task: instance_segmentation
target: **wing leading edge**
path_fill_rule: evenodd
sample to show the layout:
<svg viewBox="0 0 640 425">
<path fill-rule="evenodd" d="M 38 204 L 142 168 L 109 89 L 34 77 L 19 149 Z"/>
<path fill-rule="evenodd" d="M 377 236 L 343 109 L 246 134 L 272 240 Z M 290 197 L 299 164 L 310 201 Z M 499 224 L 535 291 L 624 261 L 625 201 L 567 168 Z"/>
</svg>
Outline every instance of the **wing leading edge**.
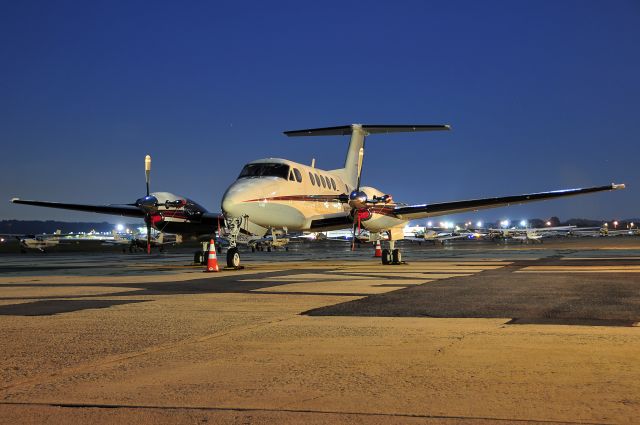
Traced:
<svg viewBox="0 0 640 425">
<path fill-rule="evenodd" d="M 610 184 L 610 185 L 586 188 L 568 189 L 519 195 L 500 197 L 468 200 L 431 204 L 427 204 L 399 207 L 395 208 L 393 212 L 395 216 L 401 219 L 415 219 L 452 214 L 469 211 L 499 207 L 571 196 L 607 191 L 625 189 L 625 184 Z"/>
<path fill-rule="evenodd" d="M 141 209 L 134 205 L 120 204 L 97 205 L 85 204 L 76 204 L 53 202 L 28 200 L 24 200 L 17 198 L 13 198 L 11 201 L 12 203 L 62 209 L 115 215 L 144 218 L 145 214 Z"/>
</svg>

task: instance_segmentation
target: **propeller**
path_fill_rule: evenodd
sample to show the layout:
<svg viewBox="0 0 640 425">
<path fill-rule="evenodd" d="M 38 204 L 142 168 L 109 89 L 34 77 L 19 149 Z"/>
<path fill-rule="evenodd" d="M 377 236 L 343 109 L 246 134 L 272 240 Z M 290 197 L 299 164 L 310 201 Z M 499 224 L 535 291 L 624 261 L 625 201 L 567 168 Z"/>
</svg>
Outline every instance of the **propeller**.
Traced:
<svg viewBox="0 0 640 425">
<path fill-rule="evenodd" d="M 159 206 L 164 206 L 166 210 L 173 208 L 179 208 L 185 205 L 186 201 L 183 199 L 179 199 L 172 201 L 166 200 L 161 205 L 156 197 L 150 193 L 151 155 L 145 155 L 145 169 L 146 191 L 146 196 L 140 198 L 133 204 L 139 208 L 145 213 L 144 220 L 146 224 L 147 232 L 147 253 L 151 253 L 151 230 L 153 222 L 153 217 L 157 214 Z"/>
<path fill-rule="evenodd" d="M 357 180 L 357 187 L 348 196 L 348 198 L 341 196 L 341 201 L 345 202 L 346 201 L 352 209 L 350 214 L 353 216 L 352 237 L 352 251 L 355 250 L 356 228 L 359 235 L 361 229 L 361 222 L 370 218 L 372 214 L 370 207 L 380 203 L 387 204 L 393 201 L 392 196 L 387 194 L 380 196 L 375 196 L 371 199 L 369 199 L 367 194 L 363 191 L 360 190 L 362 168 L 364 149 L 364 142 L 363 146 L 360 150 L 358 155 Z"/>
<path fill-rule="evenodd" d="M 145 155 L 145 169 L 146 191 L 146 196 L 137 200 L 135 203 L 136 206 L 145 212 L 144 220 L 146 224 L 147 232 L 147 253 L 150 254 L 151 250 L 151 234 L 152 214 L 157 213 L 158 199 L 154 196 L 150 194 L 150 183 L 151 161 L 151 155 Z"/>
</svg>

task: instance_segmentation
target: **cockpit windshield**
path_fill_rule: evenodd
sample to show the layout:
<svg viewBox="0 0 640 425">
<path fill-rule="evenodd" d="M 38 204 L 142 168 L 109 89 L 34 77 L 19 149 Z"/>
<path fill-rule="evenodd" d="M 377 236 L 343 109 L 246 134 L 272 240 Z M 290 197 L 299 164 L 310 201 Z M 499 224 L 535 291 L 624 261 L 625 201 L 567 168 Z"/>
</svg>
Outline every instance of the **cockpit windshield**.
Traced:
<svg viewBox="0 0 640 425">
<path fill-rule="evenodd" d="M 284 179 L 288 178 L 289 169 L 289 165 L 285 164 L 277 163 L 252 163 L 244 166 L 238 178 L 259 177 L 264 177 L 268 176 L 279 177 Z"/>
</svg>

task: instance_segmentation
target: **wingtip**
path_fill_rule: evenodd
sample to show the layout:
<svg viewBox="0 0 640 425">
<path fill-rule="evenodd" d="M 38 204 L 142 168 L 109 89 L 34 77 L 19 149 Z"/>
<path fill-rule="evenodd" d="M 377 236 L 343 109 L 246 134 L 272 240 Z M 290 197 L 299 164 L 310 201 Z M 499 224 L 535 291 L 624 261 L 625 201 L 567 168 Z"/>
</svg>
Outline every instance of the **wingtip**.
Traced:
<svg viewBox="0 0 640 425">
<path fill-rule="evenodd" d="M 624 183 L 620 184 L 611 183 L 611 189 L 614 190 L 621 190 L 626 188 L 626 185 Z"/>
<path fill-rule="evenodd" d="M 17 202 L 15 201 L 20 201 L 20 198 L 17 197 L 11 198 L 10 202 L 11 201 L 13 203 Z"/>
</svg>

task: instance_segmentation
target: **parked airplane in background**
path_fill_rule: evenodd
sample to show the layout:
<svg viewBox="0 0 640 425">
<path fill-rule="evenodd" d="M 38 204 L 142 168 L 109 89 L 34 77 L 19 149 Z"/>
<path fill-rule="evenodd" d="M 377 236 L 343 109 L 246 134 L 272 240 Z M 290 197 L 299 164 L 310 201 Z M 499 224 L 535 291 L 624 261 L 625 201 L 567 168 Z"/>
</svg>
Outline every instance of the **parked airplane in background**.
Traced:
<svg viewBox="0 0 640 425">
<path fill-rule="evenodd" d="M 43 253 L 47 252 L 50 249 L 58 246 L 62 243 L 76 243 L 88 241 L 102 240 L 102 237 L 97 238 L 88 234 L 76 234 L 70 233 L 66 234 L 62 234 L 61 230 L 57 230 L 51 234 L 41 233 L 43 234 L 30 234 L 26 235 L 22 234 L 2 234 L 1 237 L 11 237 L 17 240 L 21 252 L 25 253 L 29 250 L 37 250 Z"/>
<path fill-rule="evenodd" d="M 41 252 L 46 252 L 47 249 L 57 246 L 60 242 L 59 238 L 61 235 L 61 230 L 56 230 L 56 232 L 52 234 L 28 235 L 12 235 L 17 239 L 20 246 L 20 250 L 24 253 L 28 250 L 37 250 Z"/>
<path fill-rule="evenodd" d="M 112 240 L 105 240 L 103 243 L 107 245 L 119 245 L 123 247 L 123 251 L 127 249 L 132 253 L 134 252 L 146 250 L 148 241 L 146 235 L 143 239 L 136 235 L 132 235 L 128 234 L 124 235 L 118 233 L 114 231 Z M 156 235 L 152 233 L 150 240 L 150 248 L 157 248 L 162 252 L 166 246 L 178 244 L 182 243 L 182 235 L 177 235 L 167 234 L 160 232 L 156 232 Z"/>
<path fill-rule="evenodd" d="M 562 235 L 567 235 L 577 228 L 575 226 L 558 226 L 554 227 L 532 228 L 515 229 L 517 228 L 507 229 L 489 229 L 489 234 L 492 239 L 498 238 L 505 239 L 511 239 L 519 241 L 522 243 L 537 242 L 542 243 L 544 238 Z"/>
<path fill-rule="evenodd" d="M 603 186 L 431 204 L 407 205 L 395 202 L 390 195 L 372 187 L 360 185 L 366 135 L 389 133 L 450 130 L 449 125 L 351 125 L 284 132 L 288 137 L 351 135 L 344 167 L 332 170 L 324 170 L 284 159 L 270 158 L 253 161 L 244 166 L 238 178 L 226 191 L 222 199 L 222 214 L 208 212 L 194 201 L 165 192 L 149 193 L 150 156 L 144 160 L 147 179 L 147 195 L 130 204 L 94 205 L 31 201 L 13 198 L 14 203 L 129 216 L 144 218 L 149 228 L 179 234 L 203 234 L 217 232 L 228 239 L 227 262 L 228 267 L 239 267 L 240 261 L 237 245 L 243 233 L 262 237 L 269 233 L 275 241 L 279 232 L 318 232 L 337 229 L 351 228 L 353 232 L 363 228 L 369 231 L 371 240 L 381 240 L 385 234 L 389 245 L 383 251 L 382 264 L 396 264 L 402 262 L 401 252 L 395 248 L 395 242 L 404 238 L 404 228 L 410 220 L 571 196 L 625 188 L 624 184 L 611 184 Z"/>
</svg>

